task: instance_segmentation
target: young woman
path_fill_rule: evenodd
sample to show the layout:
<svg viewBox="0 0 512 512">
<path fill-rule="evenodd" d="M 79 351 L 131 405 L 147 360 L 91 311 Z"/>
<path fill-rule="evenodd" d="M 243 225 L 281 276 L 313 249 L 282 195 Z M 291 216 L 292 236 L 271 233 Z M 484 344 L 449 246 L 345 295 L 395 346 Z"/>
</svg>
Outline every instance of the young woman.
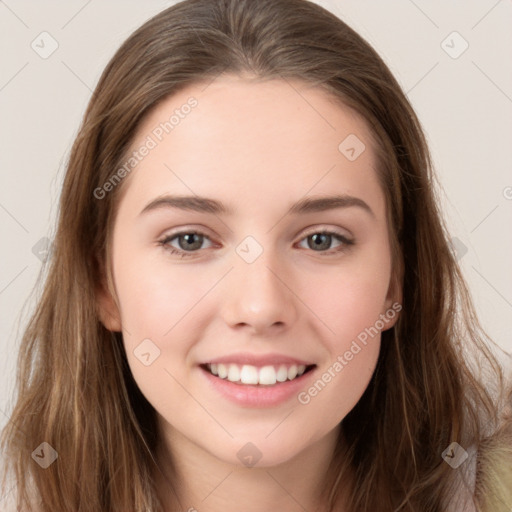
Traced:
<svg viewBox="0 0 512 512">
<path fill-rule="evenodd" d="M 393 76 L 372 48 L 340 19 L 306 0 L 188 0 L 167 9 L 143 25 L 119 49 L 100 79 L 73 147 L 62 192 L 57 233 L 44 291 L 21 344 L 17 403 L 1 440 L 16 484 L 18 511 L 263 511 L 509 511 L 512 506 L 512 435 L 509 385 L 475 317 L 470 298 L 449 245 L 434 192 L 428 150 L 416 116 Z"/>
</svg>

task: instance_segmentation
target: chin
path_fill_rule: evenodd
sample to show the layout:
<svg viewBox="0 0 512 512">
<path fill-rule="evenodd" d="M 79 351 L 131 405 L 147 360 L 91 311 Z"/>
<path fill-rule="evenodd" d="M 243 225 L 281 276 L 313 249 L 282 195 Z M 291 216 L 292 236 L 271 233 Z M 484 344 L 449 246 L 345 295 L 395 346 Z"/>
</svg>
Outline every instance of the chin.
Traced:
<svg viewBox="0 0 512 512">
<path fill-rule="evenodd" d="M 286 432 L 281 436 L 277 432 L 270 434 L 269 438 L 264 437 L 269 434 L 248 435 L 244 436 L 243 440 L 239 438 L 234 439 L 225 450 L 219 451 L 219 444 L 209 453 L 228 464 L 243 467 L 254 468 L 270 468 L 279 466 L 307 453 L 308 449 L 312 447 L 313 441 L 304 444 L 304 436 L 300 436 L 294 437 L 286 436 Z"/>
</svg>

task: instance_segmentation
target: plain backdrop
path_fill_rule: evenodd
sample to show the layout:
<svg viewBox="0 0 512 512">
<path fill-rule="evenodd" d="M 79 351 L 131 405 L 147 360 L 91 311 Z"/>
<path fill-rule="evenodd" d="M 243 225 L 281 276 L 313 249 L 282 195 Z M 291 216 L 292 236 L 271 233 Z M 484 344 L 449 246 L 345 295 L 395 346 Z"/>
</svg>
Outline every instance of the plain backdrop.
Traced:
<svg viewBox="0 0 512 512">
<path fill-rule="evenodd" d="M 387 63 L 406 92 L 424 127 L 443 189 L 443 208 L 454 240 L 453 244 L 467 279 L 483 324 L 493 339 L 506 351 L 512 352 L 512 87 L 512 0 L 484 0 L 459 2 L 407 0 L 380 1 L 350 0 L 324 0 L 318 2 L 339 16 L 372 44 Z M 0 274 L 0 428 L 6 421 L 11 409 L 17 355 L 21 332 L 33 305 L 26 302 L 38 276 L 45 237 L 51 237 L 66 160 L 91 93 L 103 69 L 119 45 L 143 22 L 173 2 L 160 0 L 132 1 L 67 0 L 42 2 L 17 0 L 0 1 L 0 174 L 0 233 L 2 244 Z M 26 314 L 20 314 L 25 303 Z"/>
</svg>

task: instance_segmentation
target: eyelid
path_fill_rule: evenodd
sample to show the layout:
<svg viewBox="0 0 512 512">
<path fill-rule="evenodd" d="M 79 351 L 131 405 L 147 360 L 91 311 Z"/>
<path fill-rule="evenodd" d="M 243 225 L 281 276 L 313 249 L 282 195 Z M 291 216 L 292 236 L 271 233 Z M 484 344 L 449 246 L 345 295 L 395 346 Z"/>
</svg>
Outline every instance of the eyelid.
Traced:
<svg viewBox="0 0 512 512">
<path fill-rule="evenodd" d="M 191 225 L 184 225 L 186 226 L 181 226 L 174 228 L 164 230 L 161 235 L 158 236 L 159 239 L 162 239 L 172 237 L 183 234 L 195 233 L 200 234 L 205 236 L 209 236 L 210 230 L 202 226 L 196 225 L 197 226 Z"/>
<path fill-rule="evenodd" d="M 204 231 L 200 229 L 192 228 L 179 228 L 176 231 L 168 232 L 161 236 L 158 240 L 158 244 L 165 245 L 172 240 L 176 239 L 180 236 L 188 234 L 194 234 L 199 235 L 208 240 L 214 245 L 212 238 Z M 182 251 L 188 254 L 200 251 Z"/>
<path fill-rule="evenodd" d="M 305 237 L 312 235 L 312 234 L 323 233 L 340 236 L 341 237 L 348 240 L 354 240 L 354 237 L 346 230 L 341 231 L 341 228 L 334 228 L 327 225 L 316 225 L 307 229 L 300 235 L 302 236 L 301 240 Z"/>
</svg>

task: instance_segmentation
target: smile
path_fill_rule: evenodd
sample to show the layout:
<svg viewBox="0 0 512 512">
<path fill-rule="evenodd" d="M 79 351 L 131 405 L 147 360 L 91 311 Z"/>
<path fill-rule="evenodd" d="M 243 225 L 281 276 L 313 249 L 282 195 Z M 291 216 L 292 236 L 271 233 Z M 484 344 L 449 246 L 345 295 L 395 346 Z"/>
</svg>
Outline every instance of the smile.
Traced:
<svg viewBox="0 0 512 512">
<path fill-rule="evenodd" d="M 246 364 L 242 365 L 234 364 L 213 363 L 202 366 L 213 375 L 221 379 L 225 379 L 233 383 L 244 385 L 252 385 L 271 386 L 288 381 L 296 380 L 316 365 L 294 365 L 296 364 L 287 365 L 283 364 L 279 365 L 268 365 L 261 367 Z"/>
</svg>

